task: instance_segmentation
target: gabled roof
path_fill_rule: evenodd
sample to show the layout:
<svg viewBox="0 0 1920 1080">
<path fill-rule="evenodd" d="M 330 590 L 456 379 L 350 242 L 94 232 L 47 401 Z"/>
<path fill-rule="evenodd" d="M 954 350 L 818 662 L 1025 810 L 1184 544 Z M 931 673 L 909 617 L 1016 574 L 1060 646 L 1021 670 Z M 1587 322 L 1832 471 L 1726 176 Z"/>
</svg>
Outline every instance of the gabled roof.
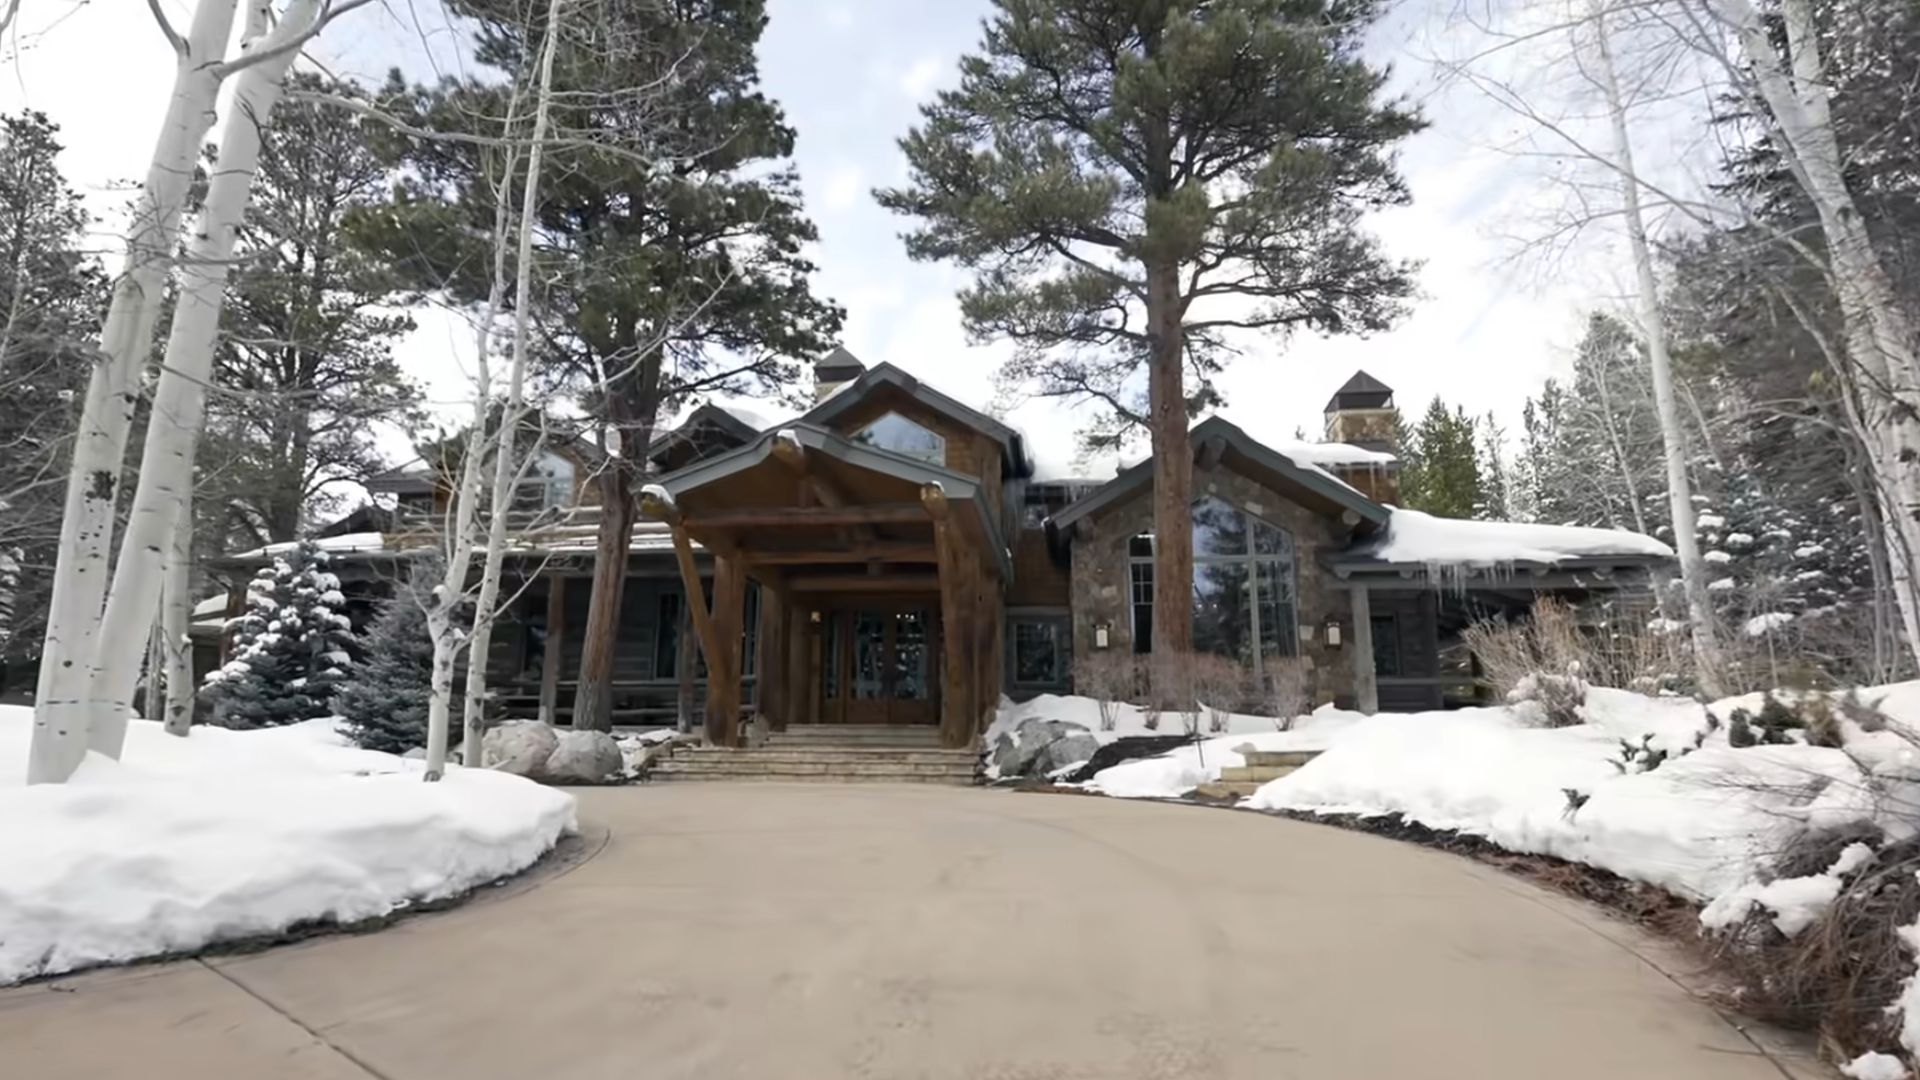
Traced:
<svg viewBox="0 0 1920 1080">
<path fill-rule="evenodd" d="M 890 363 L 882 363 L 869 369 L 800 417 L 799 422 L 823 425 L 855 406 L 873 390 L 881 386 L 896 387 L 933 410 L 991 436 L 1003 445 L 1011 474 L 1024 477 L 1032 474 L 1033 464 L 1026 451 L 1023 438 L 1019 432 L 995 419 L 944 394 Z M 856 366 L 860 362 L 847 353 L 847 359 Z M 846 350 L 838 348 L 830 361 Z"/>
<path fill-rule="evenodd" d="M 1270 472 L 1345 510 L 1351 510 L 1362 521 L 1384 526 L 1390 510 L 1312 464 L 1299 462 L 1253 439 L 1240 428 L 1216 415 L 1197 424 L 1190 432 L 1190 443 L 1197 449 L 1211 442 L 1220 443 L 1224 461 L 1230 461 L 1227 451 L 1247 463 Z M 1064 527 L 1151 488 L 1154 462 L 1149 458 L 1130 467 L 1098 489 L 1065 508 L 1051 519 L 1054 525 Z"/>
<path fill-rule="evenodd" d="M 701 460 L 659 478 L 655 483 L 676 500 L 692 491 L 753 468 L 768 460 L 777 441 L 788 438 L 804 447 L 850 465 L 920 485 L 936 482 L 951 503 L 973 505 L 983 535 L 994 536 L 999 532 L 982 484 L 992 482 L 867 444 L 859 443 L 831 430 L 800 419 L 760 434 L 747 444 Z M 986 544 L 1001 567 L 1004 581 L 1012 579 L 1011 555 L 1001 543 Z"/>
<path fill-rule="evenodd" d="M 692 411 L 678 426 L 657 436 L 648 450 L 648 460 L 657 459 L 675 446 L 698 442 L 698 431 L 704 428 L 714 430 L 738 443 L 750 441 L 759 434 L 759 429 L 741 418 L 732 411 L 711 403 L 703 403 Z"/>
<path fill-rule="evenodd" d="M 1348 408 L 1381 408 L 1390 405 L 1393 392 L 1387 385 L 1360 369 L 1330 399 L 1324 411 L 1329 413 Z"/>
</svg>

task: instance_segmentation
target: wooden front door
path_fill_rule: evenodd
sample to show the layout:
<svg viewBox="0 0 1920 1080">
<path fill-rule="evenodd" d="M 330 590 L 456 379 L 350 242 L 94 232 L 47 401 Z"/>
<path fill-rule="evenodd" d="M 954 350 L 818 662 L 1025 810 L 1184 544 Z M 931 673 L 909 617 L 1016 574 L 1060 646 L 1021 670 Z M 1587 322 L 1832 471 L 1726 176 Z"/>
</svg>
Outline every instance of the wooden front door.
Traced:
<svg viewBox="0 0 1920 1080">
<path fill-rule="evenodd" d="M 835 613 L 828 629 L 830 640 L 826 658 L 833 669 L 825 683 L 824 718 L 831 722 L 858 724 L 935 724 L 938 720 L 938 676 L 932 610 L 907 606 L 894 608 L 866 608 Z"/>
</svg>

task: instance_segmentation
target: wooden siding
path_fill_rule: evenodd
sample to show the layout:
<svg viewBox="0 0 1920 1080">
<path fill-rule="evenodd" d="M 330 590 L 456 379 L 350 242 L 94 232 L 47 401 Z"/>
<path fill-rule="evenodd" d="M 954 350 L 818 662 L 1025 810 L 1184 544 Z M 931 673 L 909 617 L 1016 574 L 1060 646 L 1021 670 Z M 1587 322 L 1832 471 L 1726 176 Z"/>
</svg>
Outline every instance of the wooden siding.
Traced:
<svg viewBox="0 0 1920 1080">
<path fill-rule="evenodd" d="M 1055 559 L 1049 549 L 1044 529 L 1019 529 L 1013 548 L 1014 579 L 1007 591 L 1006 602 L 1010 607 L 1065 607 L 1070 603 L 1071 585 L 1068 567 Z"/>
<path fill-rule="evenodd" d="M 1006 513 L 1004 487 L 1001 481 L 1003 466 L 1001 444 L 997 439 L 931 408 L 897 387 L 881 385 L 831 420 L 831 429 L 850 438 L 863 428 L 890 412 L 897 413 L 941 435 L 946 443 L 945 468 L 979 479 L 997 525 L 1003 527 Z"/>
</svg>

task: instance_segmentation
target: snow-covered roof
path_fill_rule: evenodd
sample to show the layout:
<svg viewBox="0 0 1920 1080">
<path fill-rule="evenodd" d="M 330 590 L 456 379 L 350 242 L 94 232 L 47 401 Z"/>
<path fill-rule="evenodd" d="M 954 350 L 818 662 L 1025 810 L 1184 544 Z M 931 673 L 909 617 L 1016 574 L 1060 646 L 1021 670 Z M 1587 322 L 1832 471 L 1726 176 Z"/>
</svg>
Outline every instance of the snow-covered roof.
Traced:
<svg viewBox="0 0 1920 1080">
<path fill-rule="evenodd" d="M 334 554 L 349 553 L 377 552 L 385 549 L 385 535 L 377 532 L 363 532 L 314 539 L 314 543 L 323 550 Z M 293 551 L 298 545 L 298 541 L 271 544 L 264 547 L 241 553 L 234 558 L 259 558 Z"/>
<path fill-rule="evenodd" d="M 1340 442 L 1312 442 L 1297 440 L 1277 440 L 1266 443 L 1270 448 L 1299 463 L 1323 466 L 1366 466 L 1383 467 L 1395 464 L 1399 459 L 1392 453 Z"/>
<path fill-rule="evenodd" d="M 227 592 L 221 592 L 197 602 L 192 609 L 192 617 L 196 620 L 212 617 L 224 616 L 229 600 Z"/>
<path fill-rule="evenodd" d="M 1555 564 L 1577 559 L 1616 556 L 1671 559 L 1674 552 L 1659 540 L 1637 533 L 1617 529 L 1439 518 L 1416 510 L 1393 508 L 1385 531 L 1347 554 L 1378 562 L 1494 566 L 1527 563 Z"/>
</svg>

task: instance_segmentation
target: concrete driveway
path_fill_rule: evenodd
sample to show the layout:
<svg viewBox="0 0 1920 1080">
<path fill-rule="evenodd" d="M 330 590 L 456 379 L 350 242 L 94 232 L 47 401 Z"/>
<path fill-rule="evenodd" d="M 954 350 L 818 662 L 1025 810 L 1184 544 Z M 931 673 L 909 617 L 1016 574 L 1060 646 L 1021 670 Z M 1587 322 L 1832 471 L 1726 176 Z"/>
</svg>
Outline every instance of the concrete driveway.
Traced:
<svg viewBox="0 0 1920 1080">
<path fill-rule="evenodd" d="M 1807 1062 L 1774 1059 L 1642 957 L 1661 958 L 1633 929 L 1463 859 L 1337 829 L 1196 808 L 967 789 L 678 783 L 580 793 L 597 854 L 569 870 L 377 934 L 329 937 L 257 954 L 118 970 L 0 992 L 0 1074 L 25 1078 L 503 1080 L 594 1078 L 1202 1078 L 1753 1080 L 1815 1074 Z"/>
</svg>

